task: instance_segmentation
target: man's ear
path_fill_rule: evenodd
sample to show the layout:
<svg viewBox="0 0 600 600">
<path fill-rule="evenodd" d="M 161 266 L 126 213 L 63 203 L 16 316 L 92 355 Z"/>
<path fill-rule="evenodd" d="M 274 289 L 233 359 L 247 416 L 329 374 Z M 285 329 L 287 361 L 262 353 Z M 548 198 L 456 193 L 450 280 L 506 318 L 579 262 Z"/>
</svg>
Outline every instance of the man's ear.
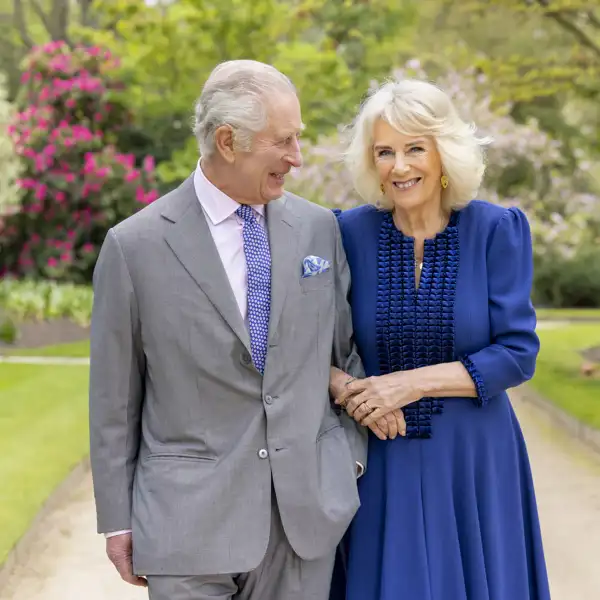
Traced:
<svg viewBox="0 0 600 600">
<path fill-rule="evenodd" d="M 216 149 L 225 161 L 231 164 L 235 161 L 235 152 L 234 147 L 235 145 L 234 132 L 231 126 L 227 125 L 222 125 L 215 130 L 215 145 Z"/>
</svg>

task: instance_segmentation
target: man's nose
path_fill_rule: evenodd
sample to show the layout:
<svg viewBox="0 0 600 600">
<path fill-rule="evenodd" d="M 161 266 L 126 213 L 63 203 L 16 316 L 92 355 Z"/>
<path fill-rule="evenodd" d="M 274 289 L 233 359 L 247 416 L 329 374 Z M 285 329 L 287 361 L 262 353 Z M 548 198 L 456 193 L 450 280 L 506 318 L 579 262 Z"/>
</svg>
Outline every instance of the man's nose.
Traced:
<svg viewBox="0 0 600 600">
<path fill-rule="evenodd" d="M 286 157 L 287 160 L 292 167 L 298 168 L 302 166 L 303 162 L 301 150 L 299 141 L 297 139 L 294 143 L 294 147 L 290 153 Z"/>
</svg>

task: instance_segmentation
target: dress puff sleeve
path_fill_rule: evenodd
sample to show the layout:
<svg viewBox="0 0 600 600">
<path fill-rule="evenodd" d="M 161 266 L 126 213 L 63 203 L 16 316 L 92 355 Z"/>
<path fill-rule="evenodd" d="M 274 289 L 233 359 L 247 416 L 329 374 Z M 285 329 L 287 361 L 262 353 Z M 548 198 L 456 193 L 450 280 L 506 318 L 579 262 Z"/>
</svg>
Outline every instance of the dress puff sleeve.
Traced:
<svg viewBox="0 0 600 600">
<path fill-rule="evenodd" d="M 491 398 L 508 389 L 519 385 L 533 377 L 540 342 L 535 332 L 536 316 L 530 299 L 533 275 L 533 266 L 531 232 L 526 216 L 517 208 L 510 208 L 503 214 L 494 231 L 488 248 L 487 263 L 491 344 L 481 350 L 460 359 L 475 383 L 478 396 L 476 401 L 479 406 L 484 406 Z"/>
</svg>

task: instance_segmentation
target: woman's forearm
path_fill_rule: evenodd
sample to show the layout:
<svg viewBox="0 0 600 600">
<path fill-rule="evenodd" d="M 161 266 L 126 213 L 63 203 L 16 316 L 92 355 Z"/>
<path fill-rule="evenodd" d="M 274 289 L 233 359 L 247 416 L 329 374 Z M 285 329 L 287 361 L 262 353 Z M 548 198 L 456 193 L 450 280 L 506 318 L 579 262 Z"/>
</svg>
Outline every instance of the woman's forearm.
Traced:
<svg viewBox="0 0 600 600">
<path fill-rule="evenodd" d="M 414 379 L 414 384 L 421 397 L 477 397 L 475 385 L 470 375 L 461 362 L 456 361 L 449 363 L 444 363 L 415 369 L 410 372 Z"/>
</svg>

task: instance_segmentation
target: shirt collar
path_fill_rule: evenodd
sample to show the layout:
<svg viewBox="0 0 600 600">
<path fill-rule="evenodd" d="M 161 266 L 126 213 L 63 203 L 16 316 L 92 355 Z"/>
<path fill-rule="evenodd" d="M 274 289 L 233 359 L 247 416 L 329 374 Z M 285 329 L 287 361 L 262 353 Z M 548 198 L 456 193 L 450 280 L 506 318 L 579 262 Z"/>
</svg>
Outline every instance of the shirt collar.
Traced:
<svg viewBox="0 0 600 600">
<path fill-rule="evenodd" d="M 208 180 L 202 170 L 199 159 L 194 175 L 194 186 L 196 193 L 201 205 L 209 218 L 214 225 L 218 225 L 233 215 L 241 205 L 239 203 L 228 196 Z M 264 216 L 264 205 L 252 205 L 252 209 L 262 217 Z"/>
</svg>

